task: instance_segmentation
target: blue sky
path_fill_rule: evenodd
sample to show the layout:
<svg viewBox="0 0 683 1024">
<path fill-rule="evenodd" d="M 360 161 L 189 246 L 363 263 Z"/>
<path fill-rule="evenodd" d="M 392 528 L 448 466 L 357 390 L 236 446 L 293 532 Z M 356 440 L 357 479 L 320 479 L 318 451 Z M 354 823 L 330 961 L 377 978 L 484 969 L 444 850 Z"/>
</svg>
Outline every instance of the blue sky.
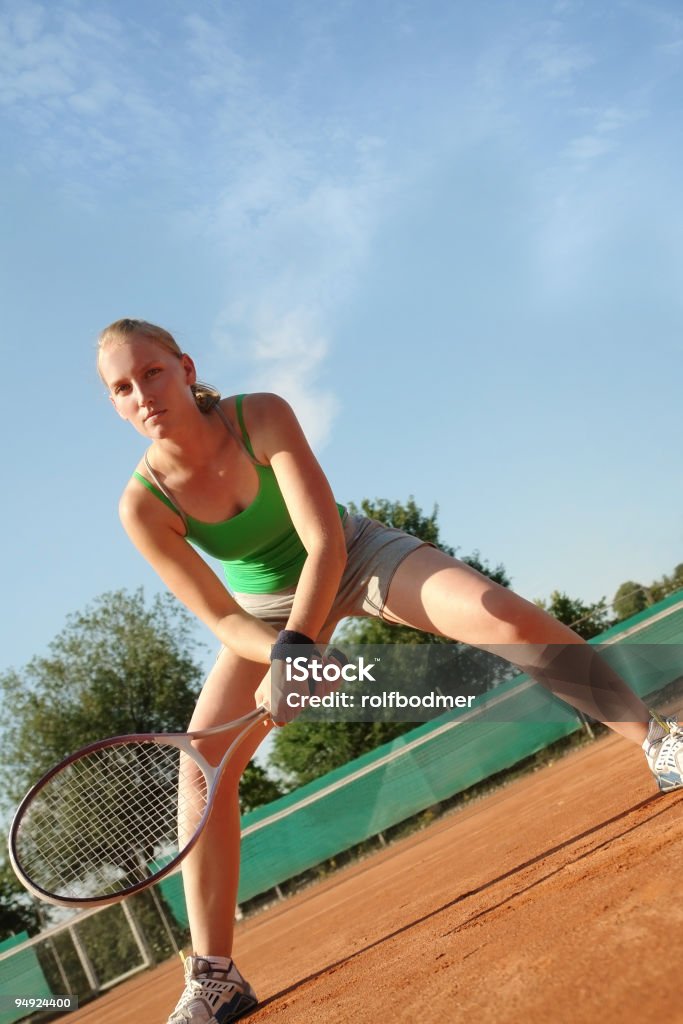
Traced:
<svg viewBox="0 0 683 1024">
<path fill-rule="evenodd" d="M 168 327 L 223 393 L 263 389 L 280 391 L 294 404 L 340 500 L 414 497 L 427 510 L 437 501 L 444 541 L 505 565 L 516 589 L 533 599 L 558 588 L 588 601 L 608 596 L 627 578 L 649 582 L 682 560 L 683 498 L 679 461 L 681 345 L 683 320 L 683 222 L 680 199 L 683 13 L 677 3 L 396 0 L 129 2 L 4 0 L 0 5 L 0 115 L 2 119 L 2 300 L 4 502 L 2 665 L 18 666 L 43 650 L 72 612 L 110 588 L 158 585 L 117 524 L 116 500 L 141 452 L 140 438 L 114 417 L 94 370 L 97 331 L 119 316 L 140 316 Z"/>
</svg>

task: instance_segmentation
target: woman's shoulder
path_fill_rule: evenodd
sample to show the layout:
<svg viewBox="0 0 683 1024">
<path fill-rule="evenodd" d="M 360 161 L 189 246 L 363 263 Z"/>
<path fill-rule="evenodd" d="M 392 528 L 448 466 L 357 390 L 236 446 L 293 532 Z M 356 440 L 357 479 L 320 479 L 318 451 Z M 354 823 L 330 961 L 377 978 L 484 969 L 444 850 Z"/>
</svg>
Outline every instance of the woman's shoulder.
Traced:
<svg viewBox="0 0 683 1024">
<path fill-rule="evenodd" d="M 236 414 L 240 411 L 253 417 L 271 415 L 291 408 L 286 400 L 278 394 L 270 392 L 252 392 L 227 396 L 221 399 L 220 404 L 222 409 L 227 412 L 235 412 Z"/>
<path fill-rule="evenodd" d="M 266 456 L 272 447 L 273 438 L 279 436 L 290 428 L 291 424 L 296 422 L 294 413 L 288 402 L 280 395 L 270 392 L 255 392 L 227 397 L 221 401 L 221 407 L 224 413 L 230 416 L 232 422 L 253 447 L 256 458 L 260 461 L 268 461 Z"/>
<path fill-rule="evenodd" d="M 144 455 L 134 468 L 123 489 L 119 501 L 119 513 L 127 512 L 129 514 L 136 514 L 146 502 L 146 496 L 153 485 L 145 465 Z"/>
<path fill-rule="evenodd" d="M 135 467 L 131 475 L 128 479 L 119 498 L 118 508 L 121 521 L 125 524 L 135 522 L 149 522 L 153 525 L 158 525 L 159 520 L 168 519 L 168 512 L 173 510 L 173 506 L 151 477 L 144 454 Z"/>
</svg>

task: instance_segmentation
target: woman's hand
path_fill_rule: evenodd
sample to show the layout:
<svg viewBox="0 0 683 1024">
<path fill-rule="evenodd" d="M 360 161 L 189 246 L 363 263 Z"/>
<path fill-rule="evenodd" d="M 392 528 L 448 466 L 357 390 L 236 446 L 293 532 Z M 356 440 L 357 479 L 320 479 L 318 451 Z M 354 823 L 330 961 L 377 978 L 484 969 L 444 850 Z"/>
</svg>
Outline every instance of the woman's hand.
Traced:
<svg viewBox="0 0 683 1024">
<path fill-rule="evenodd" d="M 289 723 L 307 706 L 319 707 L 318 699 L 330 695 L 338 689 L 342 680 L 342 670 L 348 659 L 339 649 L 330 647 L 321 648 L 305 635 L 289 630 L 282 630 L 271 652 L 271 668 L 262 681 L 255 694 L 255 703 L 268 709 L 276 725 L 281 726 Z"/>
</svg>

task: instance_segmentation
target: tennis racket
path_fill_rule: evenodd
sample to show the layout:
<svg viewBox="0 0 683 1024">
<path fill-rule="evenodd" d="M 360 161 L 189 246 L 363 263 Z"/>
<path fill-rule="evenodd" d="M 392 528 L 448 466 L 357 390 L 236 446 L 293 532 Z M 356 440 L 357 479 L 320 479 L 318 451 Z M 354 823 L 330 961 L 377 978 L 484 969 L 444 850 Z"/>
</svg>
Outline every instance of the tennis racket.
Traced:
<svg viewBox="0 0 683 1024">
<path fill-rule="evenodd" d="M 186 733 L 136 734 L 109 738 L 84 747 L 47 772 L 25 796 L 14 817 L 9 834 L 9 858 L 20 881 L 34 895 L 55 905 L 77 907 L 108 905 L 145 888 L 169 874 L 193 848 L 209 818 L 220 779 L 235 750 L 255 727 L 268 719 L 267 709 L 260 707 L 241 718 L 217 726 Z M 195 741 L 236 729 L 240 730 L 216 766 L 212 766 L 194 746 Z"/>
</svg>

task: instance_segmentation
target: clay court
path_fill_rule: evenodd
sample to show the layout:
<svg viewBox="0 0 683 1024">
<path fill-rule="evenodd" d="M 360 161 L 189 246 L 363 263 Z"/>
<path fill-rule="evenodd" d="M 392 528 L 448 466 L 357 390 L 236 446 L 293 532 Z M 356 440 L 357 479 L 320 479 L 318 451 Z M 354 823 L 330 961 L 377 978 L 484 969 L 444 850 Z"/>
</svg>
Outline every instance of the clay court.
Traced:
<svg viewBox="0 0 683 1024">
<path fill-rule="evenodd" d="M 255 917 L 240 923 L 235 958 L 263 1001 L 249 1021 L 288 1024 L 326 1024 L 416 1021 L 426 1024 L 460 1022 L 576 1022 L 683 1021 L 679 956 L 683 918 L 679 877 L 683 822 L 683 793 L 658 796 L 638 748 L 610 735 L 508 786 Z M 162 1024 L 182 989 L 182 968 L 175 958 L 150 973 L 140 975 L 69 1016 L 69 1024 Z"/>
</svg>

